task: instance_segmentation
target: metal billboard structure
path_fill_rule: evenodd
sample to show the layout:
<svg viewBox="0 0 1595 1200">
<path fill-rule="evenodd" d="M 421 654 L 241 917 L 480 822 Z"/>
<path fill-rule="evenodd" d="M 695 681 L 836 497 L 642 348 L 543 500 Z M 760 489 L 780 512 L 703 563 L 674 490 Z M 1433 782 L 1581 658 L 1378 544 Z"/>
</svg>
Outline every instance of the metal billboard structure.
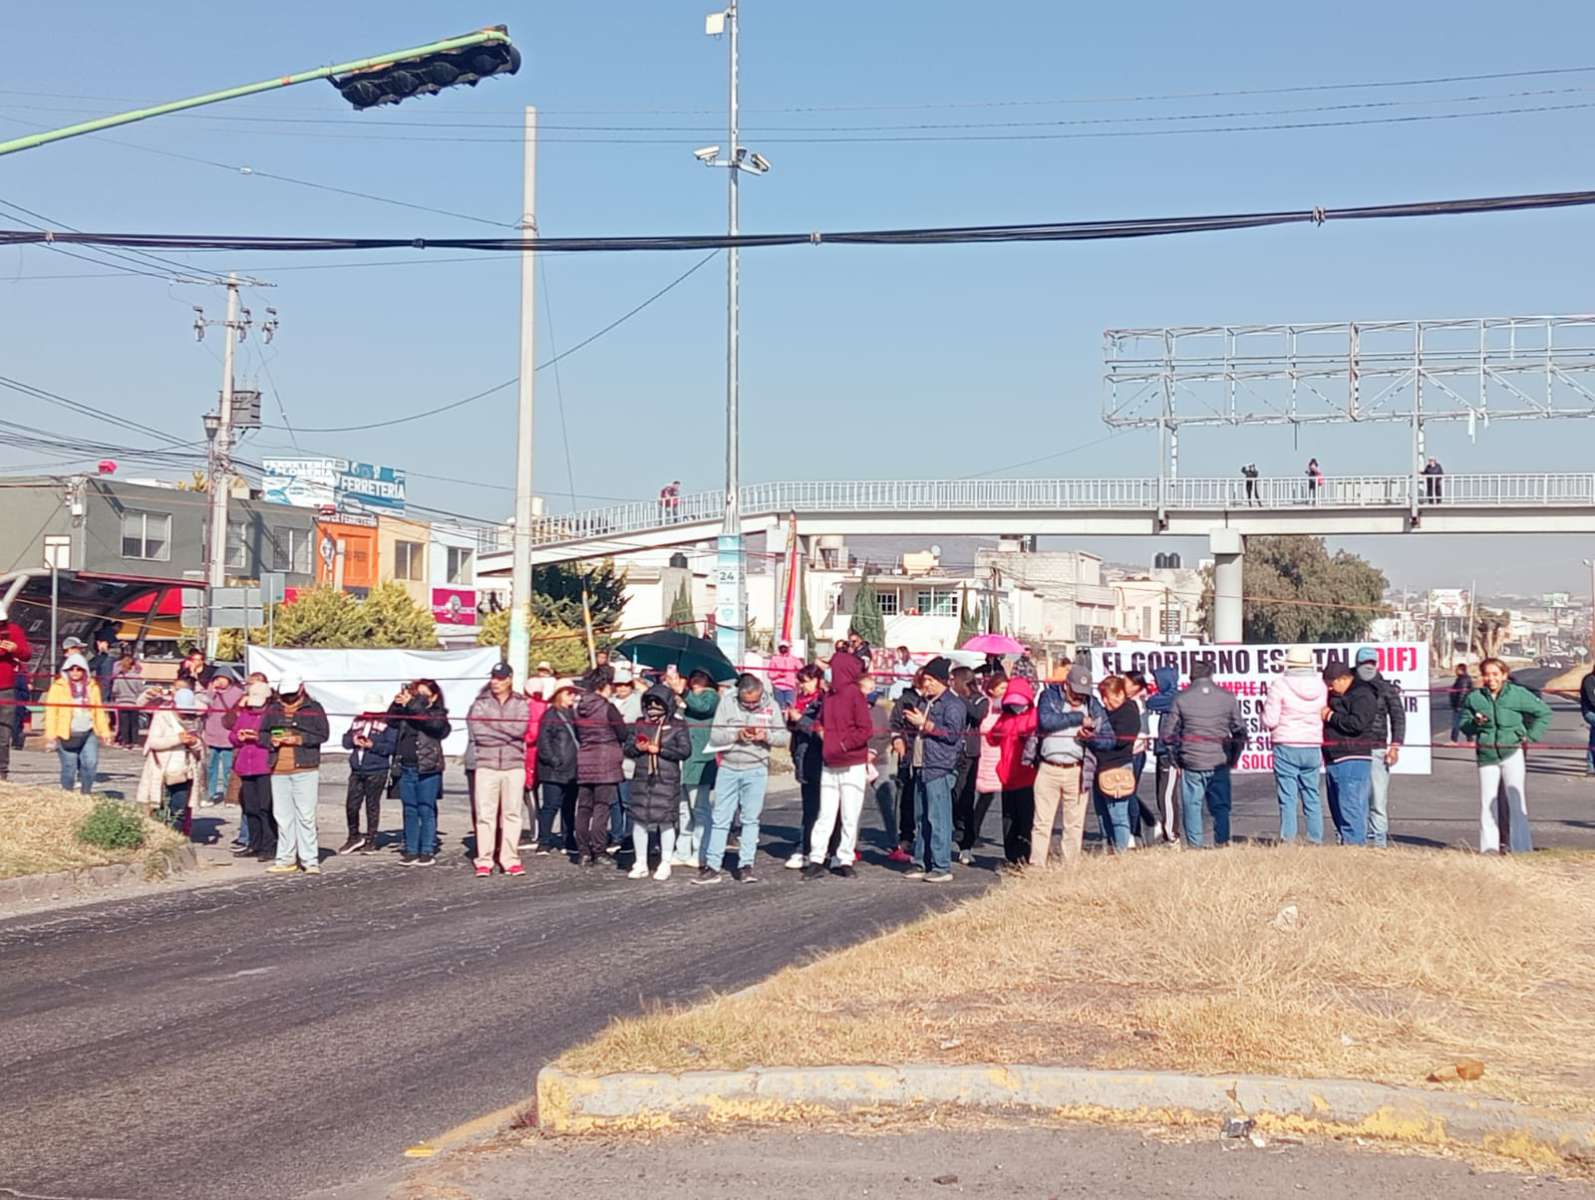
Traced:
<svg viewBox="0 0 1595 1200">
<path fill-rule="evenodd" d="M 1423 424 L 1432 421 L 1466 421 L 1471 434 L 1493 421 L 1595 416 L 1595 314 L 1425 320 L 1197 326 L 1105 330 L 1103 421 L 1117 428 L 1158 428 L 1162 469 L 1177 476 L 1179 431 L 1184 426 L 1303 425 L 1331 423 L 1404 422 L 1411 427 L 1414 471 L 1424 458 Z"/>
</svg>

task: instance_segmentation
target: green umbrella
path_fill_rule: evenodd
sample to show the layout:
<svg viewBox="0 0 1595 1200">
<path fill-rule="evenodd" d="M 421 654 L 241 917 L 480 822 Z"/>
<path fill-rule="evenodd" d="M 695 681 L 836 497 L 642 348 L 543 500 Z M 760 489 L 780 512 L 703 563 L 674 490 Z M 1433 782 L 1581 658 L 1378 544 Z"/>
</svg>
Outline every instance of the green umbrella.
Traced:
<svg viewBox="0 0 1595 1200">
<path fill-rule="evenodd" d="M 706 672 L 716 684 L 733 681 L 739 672 L 714 642 L 704 638 L 666 629 L 639 635 L 625 640 L 615 647 L 614 653 L 639 665 L 661 669 L 672 666 L 684 677 L 698 670 Z"/>
</svg>

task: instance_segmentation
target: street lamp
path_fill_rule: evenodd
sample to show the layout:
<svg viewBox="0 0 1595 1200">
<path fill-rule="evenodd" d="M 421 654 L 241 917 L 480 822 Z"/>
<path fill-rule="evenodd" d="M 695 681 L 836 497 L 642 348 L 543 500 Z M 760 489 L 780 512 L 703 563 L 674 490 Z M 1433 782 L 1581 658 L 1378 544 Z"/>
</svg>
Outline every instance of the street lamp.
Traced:
<svg viewBox="0 0 1595 1200">
<path fill-rule="evenodd" d="M 745 553 L 741 529 L 739 443 L 739 253 L 734 243 L 727 252 L 726 468 L 725 498 L 722 531 L 717 544 L 716 596 L 716 640 L 733 663 L 741 666 L 746 646 Z M 693 153 L 703 165 L 728 169 L 728 235 L 734 239 L 739 233 L 739 176 L 745 171 L 763 175 L 771 166 L 763 156 L 739 144 L 739 29 L 737 0 L 730 0 L 727 9 L 707 15 L 704 30 L 710 37 L 728 36 L 728 145 L 723 158 L 718 146 L 700 148 Z"/>
</svg>

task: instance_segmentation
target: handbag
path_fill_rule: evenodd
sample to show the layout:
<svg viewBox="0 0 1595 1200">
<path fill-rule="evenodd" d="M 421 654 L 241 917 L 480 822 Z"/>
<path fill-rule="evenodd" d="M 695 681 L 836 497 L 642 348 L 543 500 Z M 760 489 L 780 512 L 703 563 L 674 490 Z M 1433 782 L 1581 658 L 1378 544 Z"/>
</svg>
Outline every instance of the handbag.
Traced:
<svg viewBox="0 0 1595 1200">
<path fill-rule="evenodd" d="M 1096 777 L 1097 786 L 1103 794 L 1114 800 L 1127 798 L 1134 793 L 1136 783 L 1133 769 L 1128 765 L 1119 765 L 1098 773 Z"/>
<path fill-rule="evenodd" d="M 76 753 L 82 750 L 90 734 L 90 731 L 79 731 L 73 733 L 68 737 L 59 740 L 58 744 L 60 749 L 68 753 Z"/>
</svg>

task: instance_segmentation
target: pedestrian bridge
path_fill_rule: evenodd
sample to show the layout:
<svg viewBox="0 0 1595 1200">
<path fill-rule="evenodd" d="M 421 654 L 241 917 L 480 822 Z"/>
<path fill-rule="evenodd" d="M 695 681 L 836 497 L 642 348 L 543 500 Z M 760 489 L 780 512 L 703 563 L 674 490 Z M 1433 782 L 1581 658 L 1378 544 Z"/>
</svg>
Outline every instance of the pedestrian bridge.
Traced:
<svg viewBox="0 0 1595 1200">
<path fill-rule="evenodd" d="M 1247 535 L 1300 534 L 1335 536 L 1372 534 L 1595 533 L 1595 473 L 1449 474 L 1436 480 L 1410 475 L 1329 476 L 1314 489 L 1305 476 L 1257 479 L 1253 491 L 1242 478 L 1102 478 L 845 481 L 807 480 L 748 485 L 740 490 L 744 532 L 765 532 L 795 514 L 800 536 L 888 534 L 919 535 L 1207 536 L 1221 528 Z M 684 495 L 669 509 L 659 501 L 641 501 L 538 518 L 532 527 L 533 561 L 549 563 L 691 544 L 713 539 L 720 532 L 725 493 L 716 491 Z"/>
</svg>

